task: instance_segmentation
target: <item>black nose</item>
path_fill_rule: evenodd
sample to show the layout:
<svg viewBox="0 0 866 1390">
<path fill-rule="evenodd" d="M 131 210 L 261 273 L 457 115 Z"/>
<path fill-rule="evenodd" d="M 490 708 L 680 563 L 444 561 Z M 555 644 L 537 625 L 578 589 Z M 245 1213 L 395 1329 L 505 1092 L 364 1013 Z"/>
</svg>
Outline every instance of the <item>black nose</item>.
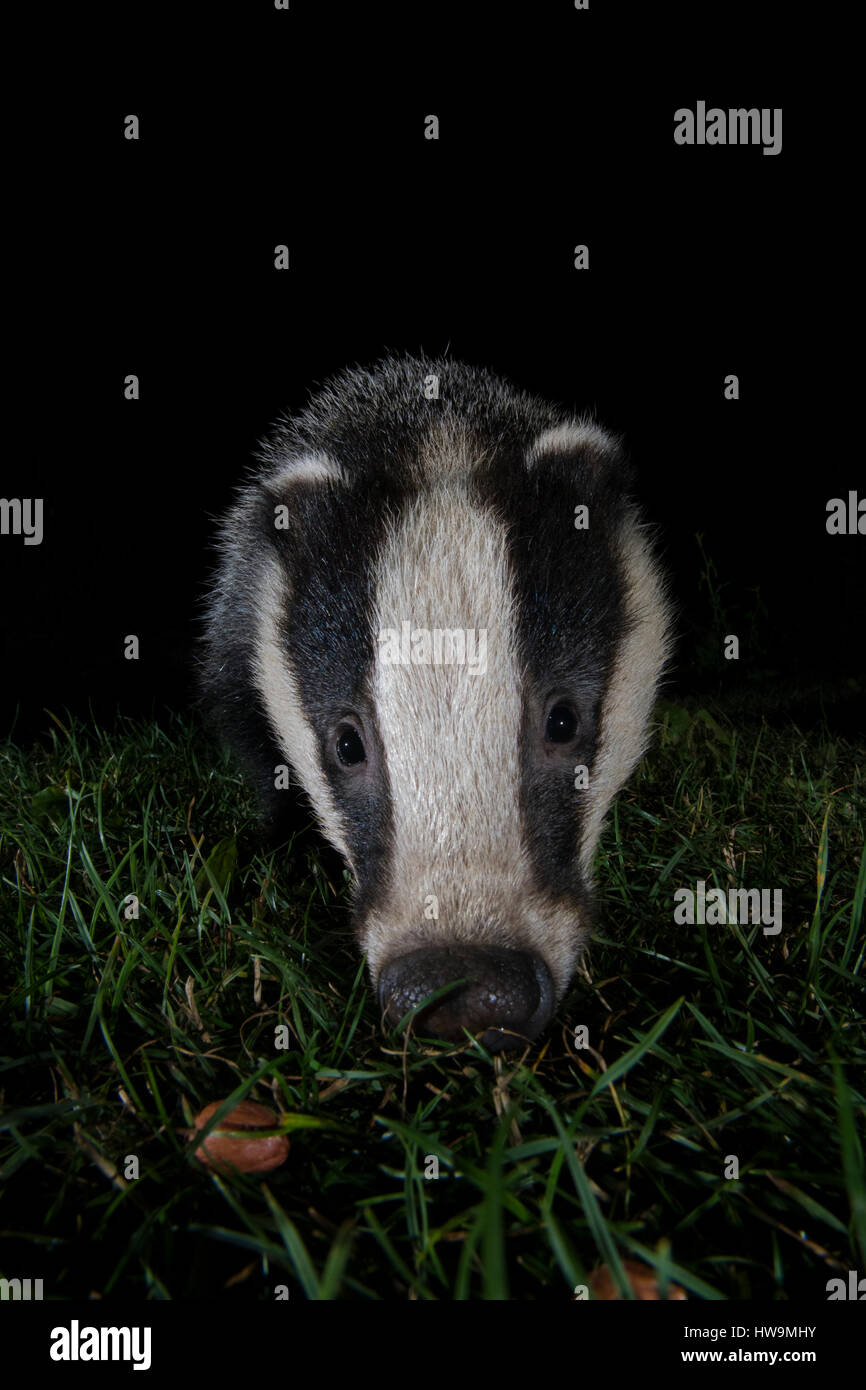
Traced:
<svg viewBox="0 0 866 1390">
<path fill-rule="evenodd" d="M 391 961 L 381 970 L 379 992 L 385 1026 L 392 1026 L 436 989 L 460 980 L 466 982 L 416 1016 L 413 1027 L 416 1033 L 437 1036 L 446 1040 L 465 1041 L 464 1029 L 481 1037 L 482 1044 L 493 1052 L 519 1048 L 541 1032 L 552 1016 L 554 1001 L 552 980 L 545 962 L 535 953 L 485 946 L 462 945 L 453 947 L 423 947 Z"/>
</svg>

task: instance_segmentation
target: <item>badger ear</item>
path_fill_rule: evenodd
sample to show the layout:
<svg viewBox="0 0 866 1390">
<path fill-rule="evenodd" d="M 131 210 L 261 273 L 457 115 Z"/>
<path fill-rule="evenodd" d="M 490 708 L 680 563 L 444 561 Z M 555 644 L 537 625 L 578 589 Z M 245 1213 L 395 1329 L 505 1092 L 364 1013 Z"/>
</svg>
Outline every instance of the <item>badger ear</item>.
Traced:
<svg viewBox="0 0 866 1390">
<path fill-rule="evenodd" d="M 534 438 L 526 452 L 525 467 L 528 472 L 540 471 L 548 461 L 552 464 L 562 462 L 563 456 L 579 457 L 582 464 L 602 470 L 624 464 L 625 457 L 621 439 L 603 428 L 590 417 L 580 417 L 544 430 Z"/>
<path fill-rule="evenodd" d="M 273 537 L 278 545 L 290 537 L 292 545 L 301 542 L 305 528 L 309 530 L 314 510 L 337 489 L 347 486 L 348 480 L 342 467 L 326 453 L 317 451 L 305 451 L 281 457 L 269 455 L 270 470 L 262 476 L 258 485 L 258 503 L 263 526 L 274 527 Z"/>
<path fill-rule="evenodd" d="M 270 492 L 278 492 L 302 484 L 320 485 L 326 483 L 345 485 L 348 481 L 342 467 L 325 452 L 303 452 L 295 456 L 280 458 L 269 452 L 264 460 L 272 467 L 262 480 Z"/>
</svg>

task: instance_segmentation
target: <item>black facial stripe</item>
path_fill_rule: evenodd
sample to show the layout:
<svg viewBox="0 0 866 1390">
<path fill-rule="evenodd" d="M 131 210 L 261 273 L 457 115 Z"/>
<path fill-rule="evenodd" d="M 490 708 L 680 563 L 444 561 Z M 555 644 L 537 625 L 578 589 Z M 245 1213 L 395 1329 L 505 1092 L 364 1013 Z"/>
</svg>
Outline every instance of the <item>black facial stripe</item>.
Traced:
<svg viewBox="0 0 866 1390">
<path fill-rule="evenodd" d="M 476 483 L 478 497 L 493 507 L 508 529 L 510 559 L 517 596 L 518 644 L 527 680 L 521 732 L 521 780 L 519 802 L 529 855 L 539 887 L 580 901 L 585 895 L 578 868 L 578 854 L 600 732 L 600 719 L 608 684 L 627 626 L 624 588 L 615 541 L 624 516 L 625 499 L 615 463 L 577 450 L 541 460 L 528 471 L 521 460 L 505 460 Z M 567 691 L 573 699 L 581 722 L 569 757 L 539 755 L 550 695 L 559 698 Z M 590 784 L 588 791 L 574 789 L 574 767 L 581 764 L 589 768 Z M 581 502 L 589 507 L 589 529 L 574 529 L 574 507 Z"/>
<path fill-rule="evenodd" d="M 300 692 L 304 709 L 317 735 L 322 766 L 345 828 L 346 839 L 358 874 L 357 907 L 363 907 L 387 880 L 391 847 L 391 797 L 379 731 L 369 693 L 376 648 L 373 631 L 375 558 L 383 537 L 388 510 L 397 499 L 384 497 L 382 489 L 290 485 L 286 498 L 291 517 L 288 531 L 274 530 L 274 544 L 293 596 L 281 625 L 281 634 Z M 343 715 L 354 710 L 362 716 L 368 753 L 378 753 L 378 774 L 362 787 L 333 761 L 333 733 Z M 273 498 L 269 504 L 273 531 Z"/>
</svg>

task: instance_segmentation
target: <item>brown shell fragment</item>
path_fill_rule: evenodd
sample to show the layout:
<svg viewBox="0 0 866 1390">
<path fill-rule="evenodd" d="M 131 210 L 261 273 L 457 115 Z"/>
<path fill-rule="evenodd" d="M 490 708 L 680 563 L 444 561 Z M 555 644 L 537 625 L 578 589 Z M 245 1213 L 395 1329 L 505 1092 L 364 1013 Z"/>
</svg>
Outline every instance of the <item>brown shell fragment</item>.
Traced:
<svg viewBox="0 0 866 1390">
<path fill-rule="evenodd" d="M 248 1173 L 266 1173 L 282 1165 L 287 1158 L 290 1145 L 286 1135 L 263 1136 L 256 1131 L 278 1128 L 280 1118 L 268 1108 L 252 1101 L 244 1100 L 228 1112 L 195 1151 L 196 1158 L 205 1165 L 224 1174 L 233 1170 Z M 200 1131 L 224 1102 L 219 1100 L 208 1104 L 195 1118 L 195 1129 Z M 240 1136 L 236 1131 L 246 1131 Z"/>
<path fill-rule="evenodd" d="M 626 1259 L 622 1263 L 628 1280 L 635 1298 L 639 1300 L 662 1300 L 655 1269 L 636 1261 Z M 619 1289 L 607 1264 L 603 1264 L 594 1268 L 588 1277 L 588 1283 L 596 1300 L 621 1300 Z M 667 1290 L 667 1300 L 687 1300 L 686 1292 L 679 1286 L 669 1282 Z"/>
</svg>

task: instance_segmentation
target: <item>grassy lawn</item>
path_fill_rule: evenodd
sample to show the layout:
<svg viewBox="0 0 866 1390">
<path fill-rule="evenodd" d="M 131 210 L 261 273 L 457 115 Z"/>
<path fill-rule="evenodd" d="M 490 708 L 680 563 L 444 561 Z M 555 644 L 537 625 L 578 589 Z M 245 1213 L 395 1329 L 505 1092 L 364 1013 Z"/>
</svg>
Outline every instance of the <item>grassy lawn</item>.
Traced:
<svg viewBox="0 0 866 1390">
<path fill-rule="evenodd" d="M 828 735 L 726 719 L 724 711 L 661 705 L 655 746 L 618 801 L 599 850 L 599 932 L 549 1034 L 528 1054 L 493 1059 L 473 1042 L 460 1047 L 380 1033 L 378 1010 L 350 933 L 348 886 L 340 863 L 307 825 L 280 850 L 264 852 L 240 776 L 194 721 L 119 722 L 112 730 L 45 714 L 46 735 L 35 747 L 0 746 L 0 1026 L 0 1276 L 44 1278 L 46 1297 L 273 1299 L 279 1285 L 294 1299 L 568 1299 L 597 1264 L 639 1259 L 699 1299 L 826 1299 L 826 1281 L 866 1267 L 863 987 L 864 781 L 862 749 Z M 211 1174 L 194 1159 L 186 1130 L 206 1103 L 231 1097 L 259 1100 L 279 1112 L 291 1145 L 287 1163 L 263 1178 Z M 710 886 L 782 889 L 783 930 L 766 936 L 759 925 L 676 926 L 673 892 L 703 880 Z M 275 1048 L 276 1025 L 288 1024 L 288 1048 Z M 577 1026 L 586 1025 L 589 1047 L 575 1047 Z"/>
</svg>

